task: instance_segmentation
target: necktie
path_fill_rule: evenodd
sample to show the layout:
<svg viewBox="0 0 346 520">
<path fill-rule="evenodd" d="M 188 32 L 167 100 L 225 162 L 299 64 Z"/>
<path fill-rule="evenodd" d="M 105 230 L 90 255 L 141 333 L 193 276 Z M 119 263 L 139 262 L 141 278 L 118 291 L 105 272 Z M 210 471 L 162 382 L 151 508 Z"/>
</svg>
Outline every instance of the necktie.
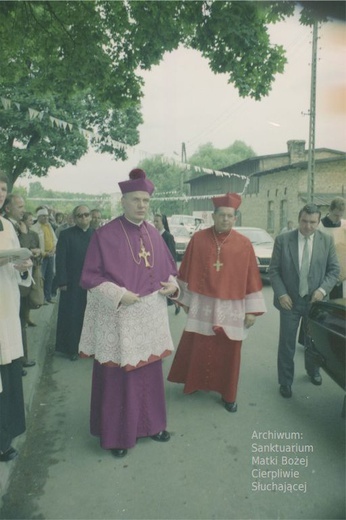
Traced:
<svg viewBox="0 0 346 520">
<path fill-rule="evenodd" d="M 300 272 L 299 295 L 303 297 L 308 294 L 308 284 L 309 262 L 309 251 L 308 242 L 309 238 L 305 237 L 305 241 L 303 251 L 301 267 Z"/>
</svg>

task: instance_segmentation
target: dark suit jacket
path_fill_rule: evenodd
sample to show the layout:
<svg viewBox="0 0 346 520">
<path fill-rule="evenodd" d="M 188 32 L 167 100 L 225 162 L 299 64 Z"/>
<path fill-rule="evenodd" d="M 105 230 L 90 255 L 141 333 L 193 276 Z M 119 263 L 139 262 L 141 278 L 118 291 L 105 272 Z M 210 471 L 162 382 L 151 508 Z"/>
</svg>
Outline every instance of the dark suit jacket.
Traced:
<svg viewBox="0 0 346 520">
<path fill-rule="evenodd" d="M 291 298 L 294 304 L 299 297 L 299 264 L 298 241 L 298 229 L 277 236 L 275 242 L 269 270 L 270 278 L 274 293 L 274 306 L 281 310 L 278 298 L 287 293 Z M 309 290 L 310 297 L 316 289 L 321 288 L 328 294 L 337 282 L 340 270 L 332 237 L 318 230 L 315 230 L 312 253 L 308 278 Z"/>
</svg>

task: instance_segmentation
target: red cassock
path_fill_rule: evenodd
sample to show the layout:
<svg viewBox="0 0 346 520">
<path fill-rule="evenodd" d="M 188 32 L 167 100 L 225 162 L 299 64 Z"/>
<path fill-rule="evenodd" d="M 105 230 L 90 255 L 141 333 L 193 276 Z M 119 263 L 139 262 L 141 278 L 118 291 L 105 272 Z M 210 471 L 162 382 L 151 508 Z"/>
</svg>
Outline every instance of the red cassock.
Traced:
<svg viewBox="0 0 346 520">
<path fill-rule="evenodd" d="M 200 327 L 197 320 L 203 313 L 200 308 L 193 316 L 192 306 L 189 309 L 187 325 L 181 339 L 168 377 L 169 381 L 185 384 L 183 393 L 191 393 L 198 390 L 217 391 L 226 402 L 234 402 L 236 398 L 240 367 L 240 353 L 244 332 L 243 325 L 245 313 L 260 315 L 266 311 L 261 289 L 262 285 L 256 259 L 251 242 L 245 237 L 233 229 L 227 238 L 228 233 L 217 234 L 217 241 L 221 246 L 219 261 L 222 265 L 218 272 L 216 267 L 217 257 L 217 246 L 212 227 L 195 234 L 191 240 L 183 259 L 179 273 L 179 281 L 186 286 L 192 297 L 191 301 L 193 306 L 204 305 L 206 301 L 217 309 L 220 305 L 230 314 L 239 314 L 239 305 L 243 310 L 238 327 L 228 328 L 223 325 L 220 313 L 206 308 L 204 313 L 212 316 L 212 328 L 208 333 L 200 320 Z M 230 330 L 237 330 L 234 335 Z"/>
</svg>

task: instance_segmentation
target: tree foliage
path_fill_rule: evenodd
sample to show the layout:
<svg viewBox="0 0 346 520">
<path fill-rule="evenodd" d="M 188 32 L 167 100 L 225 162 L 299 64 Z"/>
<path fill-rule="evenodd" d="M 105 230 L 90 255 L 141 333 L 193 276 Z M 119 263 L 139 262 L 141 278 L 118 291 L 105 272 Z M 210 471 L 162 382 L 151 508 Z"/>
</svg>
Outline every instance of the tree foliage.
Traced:
<svg viewBox="0 0 346 520">
<path fill-rule="evenodd" d="M 91 209 L 96 208 L 100 210 L 104 219 L 111 218 L 112 214 L 111 209 L 111 197 L 107 194 L 102 194 L 97 196 L 81 192 L 57 192 L 49 189 L 45 189 L 39 181 L 34 181 L 29 184 L 28 190 L 22 186 L 15 186 L 12 192 L 22 196 L 25 201 L 25 209 L 35 214 L 37 208 L 43 204 L 47 205 L 56 212 L 62 212 L 66 214 L 71 213 L 76 206 L 80 204 L 85 204 Z"/>
<path fill-rule="evenodd" d="M 190 157 L 188 161 L 190 164 L 216 170 L 221 170 L 226 167 L 256 155 L 252 148 L 248 146 L 242 141 L 235 141 L 233 144 L 224 149 L 213 148 L 215 147 L 210 143 L 202 144 L 195 153 Z"/>
<path fill-rule="evenodd" d="M 0 162 L 13 183 L 24 172 L 40 177 L 45 176 L 51 166 L 60 167 L 68 163 L 74 164 L 86 152 L 88 144 L 80 133 L 51 127 L 48 114 L 79 127 L 99 132 L 97 138 L 90 143 L 97 151 L 110 153 L 115 159 L 126 159 L 125 148 L 119 148 L 113 141 L 134 145 L 139 140 L 138 127 L 141 122 L 140 104 L 143 86 L 140 69 L 148 69 L 161 61 L 165 52 L 174 50 L 180 45 L 198 50 L 209 62 L 211 70 L 216 73 L 225 73 L 241 94 L 258 100 L 269 93 L 275 74 L 283 72 L 285 61 L 284 48 L 271 44 L 268 34 L 268 25 L 293 14 L 295 2 L 219 1 L 89 1 L 4 1 L 0 2 L 0 39 L 1 43 L 0 64 L 0 96 L 18 103 L 5 110 L 0 110 Z M 26 114 L 29 107 L 42 112 L 42 119 L 30 120 Z"/>
<path fill-rule="evenodd" d="M 178 165 L 165 162 L 162 156 L 155 156 L 155 157 L 142 160 L 138 166 L 143 169 L 155 185 L 155 190 L 152 197 L 151 208 L 154 213 L 159 212 L 167 215 L 171 215 L 176 213 L 180 213 L 184 204 L 182 201 L 174 200 L 167 200 L 171 198 L 179 197 L 186 192 L 186 186 L 183 185 L 186 178 L 186 169 L 182 168 Z"/>
<path fill-rule="evenodd" d="M 188 200 L 174 200 L 174 199 L 188 194 L 188 187 L 184 182 L 190 179 L 203 174 L 199 171 L 192 169 L 187 169 L 179 164 L 169 163 L 165 162 L 163 156 L 155 156 L 155 157 L 141 161 L 138 166 L 143 169 L 155 185 L 155 191 L 153 195 L 151 206 L 154 213 L 157 211 L 169 215 L 189 212 L 189 207 Z M 216 149 L 211 143 L 207 143 L 199 147 L 196 153 L 191 156 L 188 160 L 188 164 L 215 170 L 219 170 L 255 155 L 254 151 L 242 141 L 236 141 L 225 149 Z"/>
</svg>

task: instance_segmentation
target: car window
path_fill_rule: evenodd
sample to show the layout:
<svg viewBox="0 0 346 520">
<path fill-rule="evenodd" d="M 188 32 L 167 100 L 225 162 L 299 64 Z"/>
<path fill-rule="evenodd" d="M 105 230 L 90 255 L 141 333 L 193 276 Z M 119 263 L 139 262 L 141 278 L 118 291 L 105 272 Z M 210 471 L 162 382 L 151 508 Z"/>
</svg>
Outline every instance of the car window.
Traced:
<svg viewBox="0 0 346 520">
<path fill-rule="evenodd" d="M 171 226 L 171 230 L 170 228 L 171 233 L 175 236 L 185 236 L 190 237 L 190 234 L 188 230 L 183 226 Z"/>
</svg>

